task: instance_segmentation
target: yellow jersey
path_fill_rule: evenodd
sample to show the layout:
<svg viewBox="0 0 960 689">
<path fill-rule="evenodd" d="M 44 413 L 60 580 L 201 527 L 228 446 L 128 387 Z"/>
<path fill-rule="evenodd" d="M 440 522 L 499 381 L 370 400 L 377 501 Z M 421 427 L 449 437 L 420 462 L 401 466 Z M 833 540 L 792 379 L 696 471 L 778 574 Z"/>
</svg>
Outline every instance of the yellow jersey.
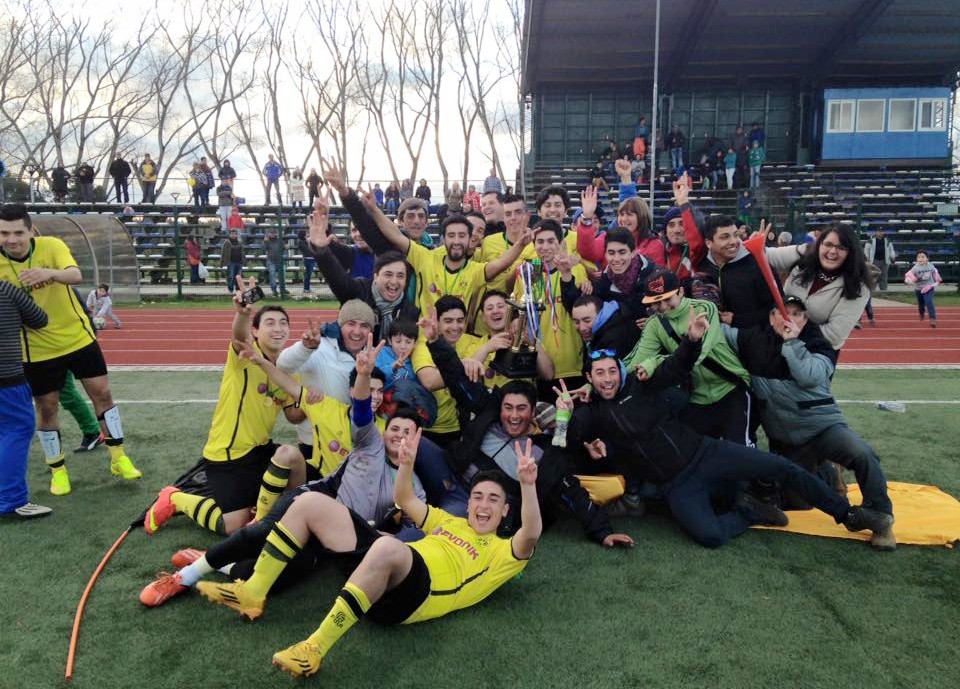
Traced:
<svg viewBox="0 0 960 689">
<path fill-rule="evenodd" d="M 456 404 L 446 387 L 433 391 L 438 407 L 437 416 L 434 423 L 428 430 L 437 433 L 446 433 L 460 430 Z M 415 374 L 424 368 L 435 367 L 435 364 L 428 348 L 426 340 L 421 337 L 415 346 L 410 358 Z M 479 338 L 464 332 L 454 347 L 461 359 L 466 357 L 476 349 Z"/>
<path fill-rule="evenodd" d="M 571 317 L 562 303 L 560 292 L 560 272 L 554 269 L 549 275 L 551 300 L 547 300 L 547 292 L 544 280 L 546 276 L 543 272 L 536 276 L 533 290 L 535 299 L 542 301 L 546 308 L 541 312 L 540 321 L 541 336 L 544 350 L 554 363 L 555 379 L 582 375 L 582 342 Z M 579 286 L 588 279 L 583 265 L 577 264 L 571 270 L 575 284 Z M 520 298 L 520 288 L 515 286 L 514 298 Z"/>
<path fill-rule="evenodd" d="M 454 516 L 436 507 L 429 507 L 421 528 L 427 537 L 408 545 L 420 554 L 429 571 L 431 581 L 429 597 L 402 624 L 408 624 L 436 618 L 481 602 L 502 585 L 519 574 L 529 562 L 515 557 L 510 540 L 499 537 L 495 534 L 477 534 L 464 518 Z"/>
<path fill-rule="evenodd" d="M 72 286 L 51 281 L 27 288 L 20 281 L 19 276 L 24 270 L 41 268 L 59 270 L 78 266 L 68 247 L 61 239 L 54 237 L 36 237 L 31 240 L 30 249 L 27 256 L 18 260 L 2 252 L 0 263 L 0 278 L 28 291 L 38 306 L 48 314 L 48 325 L 40 329 L 21 328 L 21 344 L 24 362 L 40 362 L 60 357 L 83 348 L 96 341 L 93 329 L 85 310 Z"/>
<path fill-rule="evenodd" d="M 426 313 L 429 307 L 433 306 L 440 297 L 450 295 L 458 297 L 466 303 L 470 302 L 472 296 L 481 291 L 486 285 L 484 264 L 468 259 L 458 271 L 450 271 L 445 264 L 446 251 L 431 250 L 411 241 L 407 259 L 422 284 L 418 294 L 420 313 Z"/>
<path fill-rule="evenodd" d="M 350 406 L 332 397 L 326 396 L 319 402 L 311 404 L 304 400 L 305 390 L 301 402 L 301 408 L 308 418 L 313 430 L 313 456 L 307 463 L 319 470 L 321 476 L 326 476 L 336 471 L 353 449 L 351 433 Z M 386 421 L 383 417 L 375 416 L 375 422 L 381 433 L 385 430 Z"/>
<path fill-rule="evenodd" d="M 230 344 L 228 348 L 227 358 L 221 382 L 217 404 L 202 456 L 209 461 L 230 461 L 240 459 L 256 447 L 269 442 L 278 414 L 282 407 L 293 403 L 283 390 L 271 383 L 265 372 L 258 366 L 238 355 Z M 260 346 L 254 343 L 258 351 Z"/>
<path fill-rule="evenodd" d="M 536 379 L 532 378 L 526 378 L 512 379 L 494 370 L 491 366 L 497 352 L 491 352 L 485 358 L 483 362 L 485 369 L 484 377 L 483 381 L 486 388 L 491 389 L 499 387 L 501 388 L 512 380 L 523 380 L 532 384 L 536 384 Z M 488 334 L 487 336 L 475 338 L 475 343 L 468 347 L 464 355 L 471 358 L 477 350 L 489 341 L 490 337 Z"/>
</svg>

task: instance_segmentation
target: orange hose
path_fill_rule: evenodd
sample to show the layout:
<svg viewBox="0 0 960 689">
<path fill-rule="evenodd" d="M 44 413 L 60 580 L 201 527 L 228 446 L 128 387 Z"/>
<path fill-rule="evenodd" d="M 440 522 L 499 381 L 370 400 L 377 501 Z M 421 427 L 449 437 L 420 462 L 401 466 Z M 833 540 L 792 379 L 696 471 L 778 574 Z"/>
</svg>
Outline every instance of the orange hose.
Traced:
<svg viewBox="0 0 960 689">
<path fill-rule="evenodd" d="M 130 533 L 131 527 L 128 527 L 114 543 L 104 556 L 90 578 L 81 596 L 76 612 L 72 629 L 68 652 L 65 676 L 66 681 L 72 679 L 79 629 L 85 606 L 94 585 L 105 566 L 115 552 Z"/>
</svg>

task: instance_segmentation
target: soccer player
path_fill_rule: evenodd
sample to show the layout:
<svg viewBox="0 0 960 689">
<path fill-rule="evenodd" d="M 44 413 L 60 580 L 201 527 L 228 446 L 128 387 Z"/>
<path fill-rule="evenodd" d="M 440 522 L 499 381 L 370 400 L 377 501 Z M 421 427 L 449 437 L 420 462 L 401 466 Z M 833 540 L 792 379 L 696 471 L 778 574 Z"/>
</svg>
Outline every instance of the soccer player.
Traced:
<svg viewBox="0 0 960 689">
<path fill-rule="evenodd" d="M 37 330 L 24 329 L 21 333 L 25 374 L 32 390 L 38 414 L 38 433 L 45 460 L 51 471 L 50 491 L 54 495 L 65 495 L 72 491 L 60 438 L 58 414 L 60 392 L 70 371 L 80 380 L 92 402 L 111 458 L 110 473 L 126 480 L 134 480 L 143 476 L 125 453 L 120 413 L 112 399 L 105 361 L 81 302 L 72 287 L 82 280 L 81 272 L 66 244 L 58 238 L 33 236 L 31 219 L 24 205 L 7 204 L 0 211 L 0 256 L 0 278 L 29 292 L 39 307 L 47 313 L 49 321 L 47 327 Z"/>
<path fill-rule="evenodd" d="M 320 627 L 306 639 L 274 654 L 273 663 L 293 675 L 309 676 L 317 672 L 323 659 L 337 641 L 363 616 L 381 624 L 409 624 L 436 618 L 480 602 L 524 569 L 543 531 L 536 492 L 537 465 L 533 460 L 530 440 L 523 448 L 518 441 L 514 448 L 518 461 L 517 472 L 522 492 L 521 527 L 510 540 L 497 536 L 497 529 L 508 511 L 505 488 L 498 472 L 483 472 L 475 476 L 470 488 L 467 518 L 454 517 L 435 507 L 430 507 L 414 495 L 411 486 L 413 464 L 420 435 L 419 430 L 410 441 L 401 441 L 400 467 L 395 485 L 395 499 L 404 514 L 429 535 L 420 541 L 406 545 L 393 538 L 378 538 L 347 581 Z"/>
<path fill-rule="evenodd" d="M 234 296 L 235 316 L 218 398 L 202 459 L 212 497 L 191 494 L 171 486 L 164 487 L 144 518 L 144 530 L 152 535 L 175 514 L 183 513 L 202 527 L 221 534 L 231 534 L 250 520 L 252 507 L 258 503 L 263 493 L 279 493 L 302 484 L 305 478 L 305 464 L 287 455 L 275 456 L 278 447 L 270 438 L 281 407 L 292 423 L 303 419 L 296 400 L 292 400 L 277 386 L 271 383 L 266 373 L 257 365 L 241 357 L 238 342 L 245 342 L 253 334 L 254 346 L 267 359 L 276 360 L 287 341 L 290 333 L 288 315 L 280 305 L 266 305 L 253 314 L 249 305 L 244 302 L 243 293 L 255 287 L 257 282 L 251 277 L 246 283 L 238 275 Z"/>
</svg>

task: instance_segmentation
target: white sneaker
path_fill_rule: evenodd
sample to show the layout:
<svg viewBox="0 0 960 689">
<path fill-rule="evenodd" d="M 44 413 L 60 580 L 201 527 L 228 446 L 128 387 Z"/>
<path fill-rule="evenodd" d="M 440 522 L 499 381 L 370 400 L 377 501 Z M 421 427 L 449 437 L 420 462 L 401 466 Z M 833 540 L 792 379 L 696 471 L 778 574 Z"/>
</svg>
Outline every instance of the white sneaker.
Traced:
<svg viewBox="0 0 960 689">
<path fill-rule="evenodd" d="M 14 511 L 17 516 L 26 519 L 46 516 L 52 513 L 52 509 L 48 507 L 43 506 L 28 502 L 20 507 L 15 509 Z"/>
</svg>

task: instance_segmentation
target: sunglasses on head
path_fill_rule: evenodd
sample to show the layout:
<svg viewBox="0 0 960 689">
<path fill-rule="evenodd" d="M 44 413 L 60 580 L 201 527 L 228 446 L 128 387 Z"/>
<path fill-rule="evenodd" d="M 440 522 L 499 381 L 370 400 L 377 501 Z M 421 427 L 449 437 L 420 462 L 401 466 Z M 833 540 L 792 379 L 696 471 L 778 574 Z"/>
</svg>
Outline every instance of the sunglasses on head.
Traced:
<svg viewBox="0 0 960 689">
<path fill-rule="evenodd" d="M 611 349 L 601 349 L 590 352 L 590 359 L 594 361 L 605 358 L 612 358 L 616 359 L 617 355 L 615 351 Z"/>
</svg>

